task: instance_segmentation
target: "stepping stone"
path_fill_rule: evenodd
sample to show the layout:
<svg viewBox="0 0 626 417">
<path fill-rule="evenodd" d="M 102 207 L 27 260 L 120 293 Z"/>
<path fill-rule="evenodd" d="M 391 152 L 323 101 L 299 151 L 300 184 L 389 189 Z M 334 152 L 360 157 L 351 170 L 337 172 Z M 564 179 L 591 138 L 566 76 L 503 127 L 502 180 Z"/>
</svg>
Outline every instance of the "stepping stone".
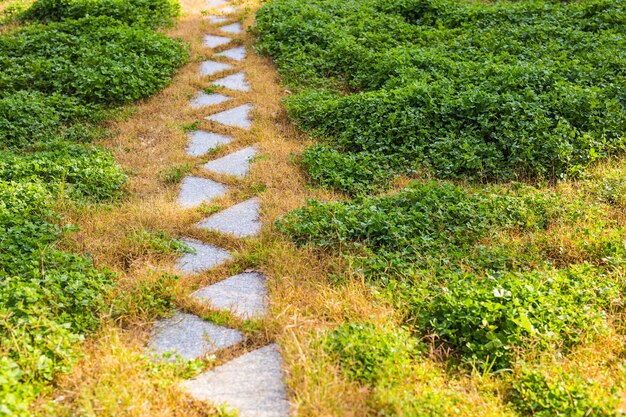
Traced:
<svg viewBox="0 0 626 417">
<path fill-rule="evenodd" d="M 208 94 L 202 91 L 198 93 L 196 97 L 190 101 L 190 106 L 195 109 L 215 105 L 222 103 L 231 99 L 232 98 L 221 94 Z"/>
<path fill-rule="evenodd" d="M 253 107 L 251 104 L 246 104 L 215 114 L 205 117 L 206 120 L 214 121 L 229 126 L 238 127 L 244 129 L 250 129 L 252 122 L 249 117 L 249 114 Z"/>
<path fill-rule="evenodd" d="M 228 43 L 232 40 L 231 39 L 227 37 L 212 35 L 205 35 L 203 39 L 204 39 L 203 44 L 206 47 L 210 48 L 214 48 Z"/>
<path fill-rule="evenodd" d="M 246 55 L 246 50 L 244 46 L 240 46 L 238 47 L 232 48 L 217 54 L 215 55 L 217 56 L 224 57 L 238 61 L 241 61 L 245 59 Z"/>
<path fill-rule="evenodd" d="M 268 293 L 267 290 L 266 278 L 261 274 L 257 273 L 242 273 L 207 287 L 201 289 L 192 294 L 193 297 L 206 302 L 213 308 L 228 310 L 244 319 L 261 318 L 266 314 Z"/>
<path fill-rule="evenodd" d="M 250 91 L 250 86 L 246 79 L 245 73 L 240 72 L 217 80 L 212 83 L 213 85 L 239 91 L 247 92 Z"/>
<path fill-rule="evenodd" d="M 249 172 L 250 166 L 250 161 L 258 152 L 256 148 L 252 147 L 248 147 L 207 163 L 203 167 L 208 170 L 223 174 L 231 175 L 241 177 L 245 176 Z"/>
<path fill-rule="evenodd" d="M 232 259 L 232 256 L 224 250 L 208 244 L 193 240 L 187 239 L 183 239 L 182 241 L 195 250 L 194 253 L 187 253 L 180 257 L 175 266 L 175 268 L 186 274 L 190 275 L 200 273 L 222 264 L 227 261 Z"/>
<path fill-rule="evenodd" d="M 207 0 L 206 4 L 208 8 L 209 7 L 213 8 L 217 7 L 221 7 L 229 5 L 229 2 L 225 0 Z"/>
<path fill-rule="evenodd" d="M 227 189 L 224 185 L 208 179 L 192 176 L 188 176 L 183 179 L 178 199 L 178 204 L 185 208 L 191 208 L 196 207 L 204 203 L 208 203 L 214 199 L 225 194 Z"/>
<path fill-rule="evenodd" d="M 232 65 L 227 64 L 214 61 L 203 61 L 200 66 L 200 71 L 201 75 L 205 76 L 209 76 L 218 73 L 232 68 Z"/>
<path fill-rule="evenodd" d="M 182 386 L 196 399 L 216 404 L 227 404 L 237 409 L 242 417 L 286 417 L 290 415 L 290 407 L 281 369 L 282 361 L 278 348 L 274 343 L 260 349 L 250 352 L 223 365 L 206 372 L 193 379 L 184 382 Z"/>
<path fill-rule="evenodd" d="M 243 340 L 243 336 L 239 331 L 216 325 L 194 315 L 177 312 L 170 318 L 158 321 L 153 329 L 151 339 L 147 347 L 151 354 L 159 357 L 169 352 L 174 356 L 165 360 L 171 362 L 175 360 L 174 354 L 180 355 L 184 360 L 192 360 L 201 358 L 208 354 L 214 353 L 222 349 L 235 345 Z"/>
<path fill-rule="evenodd" d="M 241 23 L 238 22 L 223 26 L 220 29 L 221 31 L 232 34 L 240 34 L 243 32 L 243 28 L 241 24 Z"/>
<path fill-rule="evenodd" d="M 198 157 L 204 155 L 209 151 L 216 148 L 216 147 L 230 143 L 233 139 L 231 137 L 210 132 L 202 131 L 194 131 L 189 133 L 190 142 L 189 146 L 186 148 L 187 154 L 193 157 Z"/>
<path fill-rule="evenodd" d="M 259 219 L 260 204 L 258 198 L 252 198 L 211 216 L 199 222 L 196 226 L 202 229 L 216 231 L 233 235 L 240 238 L 254 236 L 260 232 L 261 226 Z"/>
<path fill-rule="evenodd" d="M 230 20 L 229 18 L 221 16 L 208 16 L 207 19 L 210 22 L 216 24 L 218 24 L 226 22 Z"/>
</svg>

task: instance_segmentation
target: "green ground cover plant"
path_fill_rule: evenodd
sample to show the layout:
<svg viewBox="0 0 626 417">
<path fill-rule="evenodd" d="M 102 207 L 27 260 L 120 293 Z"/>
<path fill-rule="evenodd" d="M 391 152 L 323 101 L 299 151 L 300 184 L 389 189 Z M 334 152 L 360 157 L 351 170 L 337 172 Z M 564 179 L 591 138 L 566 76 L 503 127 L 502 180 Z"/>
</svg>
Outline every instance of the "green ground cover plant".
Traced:
<svg viewBox="0 0 626 417">
<path fill-rule="evenodd" d="M 30 402 L 47 389 L 59 373 L 68 372 L 78 356 L 77 344 L 98 327 L 102 316 L 111 307 L 105 305 L 106 296 L 115 285 L 115 276 L 105 269 L 96 267 L 89 257 L 60 250 L 56 242 L 75 228 L 65 225 L 57 211 L 58 204 L 86 205 L 110 203 L 123 196 L 123 186 L 127 178 L 109 152 L 92 143 L 102 135 L 103 123 L 117 106 L 150 96 L 168 84 L 176 69 L 186 62 L 186 49 L 179 40 L 171 39 L 150 29 L 170 23 L 178 12 L 178 5 L 170 1 L 38 1 L 22 15 L 31 25 L 19 27 L 0 36 L 0 354 L 0 416 L 28 416 Z M 146 233 L 137 236 L 158 250 L 184 250 L 181 245 L 167 236 Z"/>
<path fill-rule="evenodd" d="M 479 2 L 452 0 L 366 0 L 338 2 L 327 0 L 275 0 L 258 11 L 259 50 L 272 56 L 289 86 L 296 92 L 286 102 L 290 115 L 305 130 L 322 140 L 303 155 L 303 163 L 317 183 L 355 194 L 385 185 L 389 177 L 400 174 L 413 175 L 430 172 L 444 178 L 469 178 L 479 180 L 551 180 L 579 175 L 590 163 L 623 150 L 626 125 L 622 90 L 626 19 L 623 3 L 607 0 L 561 2 L 545 0 Z M 337 165 L 342 175 L 336 175 Z"/>
<path fill-rule="evenodd" d="M 623 337 L 623 306 L 625 249 L 623 140 L 626 132 L 623 84 L 626 9 L 621 2 L 602 0 L 561 2 L 548 0 L 503 1 L 427 0 L 298 1 L 272 0 L 257 13 L 258 50 L 273 57 L 285 82 L 293 93 L 284 101 L 292 119 L 319 142 L 305 150 L 299 161 L 315 184 L 345 192 L 349 200 L 323 203 L 315 200 L 279 219 L 277 228 L 299 245 L 339 254 L 349 261 L 347 276 L 363 277 L 383 302 L 390 302 L 414 339 L 431 349 L 430 359 L 440 364 L 446 377 L 492 375 L 497 388 L 479 394 L 502 405 L 502 415 L 617 415 L 625 379 L 601 352 L 582 362 L 597 373 L 574 367 L 546 373 L 544 361 L 564 361 L 606 338 Z M 417 385 L 408 376 L 395 387 L 378 385 L 371 399 L 374 415 L 452 415 L 466 391 L 440 387 L 425 389 L 423 398 L 403 394 Z M 371 363 L 384 362 L 388 353 L 372 348 L 365 364 L 358 343 L 377 345 L 388 336 L 384 330 L 349 326 L 332 332 L 334 358 L 356 375 L 368 375 Z M 418 178 L 402 189 L 394 185 L 398 176 Z M 412 359 L 413 370 L 424 356 Z"/>
<path fill-rule="evenodd" d="M 77 19 L 89 16 L 107 16 L 128 24 L 137 24 L 155 28 L 172 25 L 173 20 L 180 12 L 180 6 L 178 2 L 170 0 L 38 0 L 20 16 L 27 21 L 34 21 L 50 23 L 70 19 Z"/>
</svg>

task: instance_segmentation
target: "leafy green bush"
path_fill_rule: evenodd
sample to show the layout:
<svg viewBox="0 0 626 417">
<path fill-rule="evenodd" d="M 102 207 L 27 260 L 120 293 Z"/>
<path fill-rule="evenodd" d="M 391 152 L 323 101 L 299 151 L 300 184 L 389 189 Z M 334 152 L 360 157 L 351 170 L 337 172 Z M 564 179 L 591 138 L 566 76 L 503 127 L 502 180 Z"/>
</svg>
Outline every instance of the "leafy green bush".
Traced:
<svg viewBox="0 0 626 417">
<path fill-rule="evenodd" d="M 611 302 L 618 299 L 620 289 L 612 279 L 586 264 L 559 271 L 536 271 L 525 273 L 509 273 L 483 278 L 470 274 L 456 276 L 449 274 L 444 281 L 406 287 L 403 295 L 397 298 L 404 298 L 410 315 L 409 320 L 444 343 L 466 362 L 497 369 L 510 367 L 519 350 L 531 348 L 542 350 L 549 348 L 564 351 L 588 337 L 584 330 L 589 329 L 595 333 L 607 328 L 606 313 L 611 306 Z"/>
<path fill-rule="evenodd" d="M 89 16 L 93 17 L 102 16 L 112 17 L 124 23 L 145 25 L 154 28 L 168 25 L 172 23 L 172 19 L 180 13 L 180 6 L 178 2 L 171 0 L 37 0 L 20 16 L 26 20 L 35 20 L 41 22 L 53 22 L 70 19 L 77 19 Z"/>
<path fill-rule="evenodd" d="M 126 176 L 122 173 L 110 153 L 99 149 L 92 149 L 81 146 L 60 143 L 37 152 L 17 154 L 10 152 L 0 152 L 0 180 L 20 182 L 34 182 L 45 184 L 48 189 L 58 191 L 64 190 L 72 197 L 103 201 L 111 200 L 121 194 L 121 187 L 126 180 Z"/>
<path fill-rule="evenodd" d="M 168 84 L 174 72 L 186 59 L 185 49 L 180 41 L 171 39 L 162 34 L 140 27 L 130 27 L 109 17 L 87 17 L 82 19 L 44 25 L 34 25 L 7 35 L 0 38 L 0 89 L 3 95 L 20 90 L 35 90 L 45 93 L 59 93 L 74 97 L 82 102 L 106 104 L 127 103 L 153 94 Z"/>
<path fill-rule="evenodd" d="M 551 375 L 535 370 L 525 370 L 520 379 L 514 382 L 514 390 L 512 396 L 513 402 L 518 411 L 526 415 L 541 417 L 584 417 L 588 416 L 599 417 L 619 416 L 623 414 L 616 411 L 619 403 L 619 393 L 608 393 L 600 391 L 602 395 L 593 395 L 592 391 L 598 384 L 579 376 L 561 371 L 557 371 L 556 374 Z"/>
<path fill-rule="evenodd" d="M 363 383 L 375 385 L 383 380 L 392 381 L 408 370 L 413 357 L 417 352 L 416 342 L 410 339 L 410 335 L 404 329 L 394 329 L 390 325 L 385 328 L 381 328 L 369 323 L 345 323 L 327 335 L 324 343 L 327 351 L 336 357 L 343 371 L 349 379 Z"/>
<path fill-rule="evenodd" d="M 554 179 L 577 174 L 596 159 L 623 150 L 626 127 L 625 97 L 617 86 L 624 83 L 624 65 L 619 57 L 626 43 L 626 21 L 621 3 L 608 0 L 561 2 L 548 0 L 473 2 L 454 0 L 351 0 L 338 3 L 332 0 L 276 0 L 265 5 L 257 14 L 257 26 L 260 36 L 259 50 L 272 56 L 296 94 L 287 100 L 287 109 L 300 126 L 346 156 L 347 162 L 378 160 L 390 169 L 371 172 L 365 163 L 365 173 L 332 165 L 339 157 L 329 158 L 309 167 L 315 181 L 354 193 L 385 183 L 384 177 L 427 169 L 443 177 L 480 179 Z M 337 172 L 350 177 L 337 180 Z"/>
<path fill-rule="evenodd" d="M 81 133 L 76 127 L 67 129 L 70 125 L 86 121 L 97 122 L 103 117 L 102 111 L 97 106 L 84 104 L 73 98 L 56 93 L 48 94 L 36 91 L 18 91 L 6 95 L 0 98 L 0 148 L 19 148 L 57 141 L 61 138 L 74 139 L 85 141 L 90 140 L 90 133 L 86 131 L 83 137 L 76 137 Z"/>
</svg>

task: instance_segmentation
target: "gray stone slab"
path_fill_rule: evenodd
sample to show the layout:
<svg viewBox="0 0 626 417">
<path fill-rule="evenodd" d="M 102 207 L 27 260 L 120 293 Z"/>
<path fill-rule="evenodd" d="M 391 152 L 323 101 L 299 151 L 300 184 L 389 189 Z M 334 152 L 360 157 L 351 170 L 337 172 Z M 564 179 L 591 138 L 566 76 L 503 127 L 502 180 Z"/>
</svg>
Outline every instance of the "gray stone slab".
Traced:
<svg viewBox="0 0 626 417">
<path fill-rule="evenodd" d="M 193 297 L 206 302 L 212 307 L 217 309 L 228 310 L 240 317 L 246 319 L 262 318 L 266 314 L 268 297 L 266 278 L 262 274 L 253 272 L 239 274 L 207 287 L 201 289 L 192 294 Z"/>
<path fill-rule="evenodd" d="M 230 20 L 231 19 L 226 17 L 220 16 L 207 16 L 207 20 L 212 23 L 217 24 L 224 23 Z"/>
<path fill-rule="evenodd" d="M 225 404 L 237 409 L 242 417 L 288 417 L 290 413 L 290 408 L 281 368 L 283 362 L 276 344 L 272 344 L 246 354 L 212 370 L 206 372 L 193 379 L 183 382 L 182 387 L 198 400 L 205 401 L 216 405 Z"/>
<path fill-rule="evenodd" d="M 226 70 L 233 68 L 232 65 L 208 60 L 210 61 L 205 61 L 201 63 L 200 68 L 200 73 L 204 76 L 208 76 L 213 75 Z"/>
<path fill-rule="evenodd" d="M 258 198 L 252 198 L 213 215 L 203 220 L 197 224 L 197 227 L 208 230 L 216 231 L 233 235 L 237 237 L 248 237 L 257 235 L 260 231 L 261 225 L 259 217 L 260 203 Z"/>
<path fill-rule="evenodd" d="M 201 358 L 208 354 L 214 353 L 222 349 L 235 345 L 243 340 L 243 336 L 239 331 L 216 325 L 206 321 L 194 315 L 178 312 L 170 318 L 158 321 L 155 325 L 147 348 L 150 354 L 160 357 L 168 353 L 180 355 L 184 360 L 192 360 Z M 176 357 L 170 357 L 167 361 L 173 361 Z"/>
<path fill-rule="evenodd" d="M 241 24 L 242 23 L 237 22 L 231 24 L 220 27 L 220 30 L 227 33 L 234 34 L 239 34 L 243 33 L 243 28 Z"/>
<path fill-rule="evenodd" d="M 224 77 L 212 82 L 213 85 L 239 91 L 247 92 L 250 91 L 250 86 L 246 79 L 246 75 L 242 72 L 234 74 Z"/>
<path fill-rule="evenodd" d="M 238 61 L 242 61 L 245 59 L 246 55 L 246 50 L 244 46 L 240 46 L 238 47 L 232 48 L 217 54 L 216 55 L 216 56 L 225 57 L 234 60 Z"/>
<path fill-rule="evenodd" d="M 205 35 L 203 39 L 203 45 L 206 47 L 210 48 L 214 48 L 229 43 L 232 39 L 227 37 L 222 36 L 210 35 Z"/>
<path fill-rule="evenodd" d="M 190 141 L 188 146 L 186 149 L 187 154 L 193 157 L 198 157 L 203 155 L 219 146 L 232 142 L 233 138 L 227 136 L 205 131 L 194 131 L 189 133 L 189 137 Z"/>
<path fill-rule="evenodd" d="M 252 124 L 249 114 L 253 107 L 251 104 L 245 104 L 219 113 L 218 113 L 205 117 L 206 120 L 214 121 L 229 126 L 237 127 L 248 130 Z"/>
<path fill-rule="evenodd" d="M 218 159 L 209 162 L 203 165 L 204 168 L 214 172 L 241 177 L 245 176 L 249 172 L 251 159 L 258 153 L 257 149 L 253 147 L 248 147 Z"/>
<path fill-rule="evenodd" d="M 231 260 L 232 256 L 226 251 L 212 245 L 189 239 L 181 240 L 196 251 L 193 253 L 187 253 L 180 257 L 176 263 L 175 268 L 186 274 L 192 275 L 203 272 L 220 265 L 227 261 Z"/>
<path fill-rule="evenodd" d="M 229 5 L 229 2 L 225 0 L 207 0 L 206 5 L 211 8 L 220 7 L 221 7 Z"/>
<path fill-rule="evenodd" d="M 216 93 L 212 94 L 208 94 L 201 90 L 190 102 L 190 106 L 196 109 L 210 106 L 215 105 L 231 100 L 231 97 L 224 95 Z"/>
<path fill-rule="evenodd" d="M 211 180 L 203 178 L 191 176 L 187 176 L 182 181 L 179 195 L 177 200 L 180 205 L 185 208 L 191 208 L 196 207 L 204 203 L 208 203 L 214 199 L 225 194 L 227 190 L 227 187 L 221 184 Z"/>
</svg>

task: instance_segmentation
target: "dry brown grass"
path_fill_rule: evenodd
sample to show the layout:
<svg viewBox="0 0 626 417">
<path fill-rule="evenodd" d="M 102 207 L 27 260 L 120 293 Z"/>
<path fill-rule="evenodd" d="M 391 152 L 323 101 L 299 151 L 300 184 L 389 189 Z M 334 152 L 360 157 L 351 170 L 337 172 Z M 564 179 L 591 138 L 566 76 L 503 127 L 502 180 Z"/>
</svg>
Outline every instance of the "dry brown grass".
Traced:
<svg viewBox="0 0 626 417">
<path fill-rule="evenodd" d="M 249 333 L 245 342 L 219 355 L 216 364 L 270 341 L 276 341 L 283 350 L 286 374 L 294 413 L 301 416 L 367 415 L 367 393 L 343 380 L 327 360 L 320 360 L 321 350 L 314 342 L 320 330 L 333 327 L 345 321 L 391 316 L 391 309 L 373 303 L 367 287 L 357 280 L 344 285 L 329 285 L 327 277 L 329 270 L 343 267 L 341 260 L 298 249 L 275 234 L 273 223 L 281 215 L 302 205 L 306 198 L 332 199 L 338 196 L 310 189 L 303 174 L 291 160 L 305 145 L 306 140 L 289 121 L 279 100 L 287 93 L 280 87 L 272 63 L 249 50 L 248 58 L 228 73 L 244 69 L 253 90 L 249 93 L 227 93 L 235 99 L 207 111 L 190 109 L 188 99 L 227 72 L 204 78 L 197 75 L 200 62 L 211 57 L 212 51 L 202 47 L 202 34 L 219 33 L 216 26 L 206 21 L 201 14 L 204 0 L 184 0 L 180 23 L 168 33 L 189 43 L 191 60 L 176 76 L 169 88 L 129 109 L 130 117 L 110 123 L 112 135 L 101 144 L 113 151 L 117 160 L 129 175 L 127 198 L 112 207 L 94 207 L 78 210 L 68 207 L 64 210 L 67 220 L 79 225 L 80 231 L 69 236 L 64 245 L 81 253 L 90 253 L 98 266 L 112 268 L 119 276 L 118 295 L 133 290 L 138 282 L 154 279 L 155 271 L 173 271 L 174 255 L 159 255 L 137 248 L 128 234 L 140 230 L 161 230 L 178 237 L 193 237 L 222 246 L 236 254 L 233 262 L 204 274 L 180 279 L 173 289 L 179 307 L 203 315 L 212 313 L 209 309 L 191 301 L 188 296 L 193 290 L 249 268 L 263 271 L 268 277 L 271 302 L 269 317 L 263 321 L 259 331 Z M 85 358 L 76 365 L 73 373 L 58 380 L 58 388 L 41 400 L 56 399 L 60 407 L 53 413 L 66 415 L 131 416 L 154 416 L 205 415 L 211 411 L 181 394 L 176 387 L 180 377 L 169 373 L 147 374 L 141 355 L 151 324 L 144 315 L 138 313 L 117 324 L 104 318 L 103 329 L 83 346 Z M 252 195 L 260 195 L 264 228 L 258 239 L 238 240 L 195 229 L 193 225 L 211 211 L 242 201 Z M 160 173 L 168 167 L 183 164 L 193 165 L 192 174 L 221 181 L 230 187 L 229 193 L 207 208 L 182 210 L 175 203 L 178 187 L 163 184 Z M 220 156 L 254 143 L 262 151 L 249 176 L 240 180 L 210 174 L 199 166 L 207 160 Z M 205 158 L 194 159 L 186 155 L 187 136 L 182 126 L 201 120 L 200 128 L 234 136 L 237 140 Z M 204 115 L 243 103 L 254 104 L 254 127 L 248 132 L 226 127 L 203 120 Z M 253 40 L 248 33 L 235 37 L 231 44 L 215 49 L 219 51 L 241 44 L 251 47 Z M 244 25 L 251 26 L 256 2 L 246 2 Z M 227 319 L 230 325 L 243 324 L 232 317 Z"/>
</svg>

